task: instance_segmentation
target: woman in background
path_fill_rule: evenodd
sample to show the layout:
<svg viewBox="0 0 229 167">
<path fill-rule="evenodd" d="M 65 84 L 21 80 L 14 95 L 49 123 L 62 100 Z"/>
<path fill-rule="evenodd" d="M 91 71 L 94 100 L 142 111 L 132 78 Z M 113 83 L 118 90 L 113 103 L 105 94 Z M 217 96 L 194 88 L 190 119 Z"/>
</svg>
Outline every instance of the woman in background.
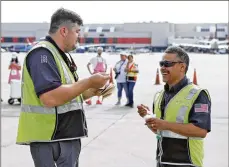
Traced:
<svg viewBox="0 0 229 167">
<path fill-rule="evenodd" d="M 9 76 L 8 84 L 9 83 L 10 84 L 12 79 L 19 80 L 21 79 L 20 73 L 19 71 L 21 70 L 21 66 L 19 60 L 18 62 L 18 58 L 15 52 L 14 54 L 13 52 L 12 57 L 9 67 L 9 70 L 11 70 Z"/>
<path fill-rule="evenodd" d="M 134 105 L 134 101 L 133 99 L 134 97 L 134 93 L 133 93 L 135 85 L 137 80 L 137 76 L 139 72 L 138 65 L 134 62 L 133 57 L 133 55 L 129 55 L 128 58 L 128 63 L 127 63 L 125 71 L 127 72 L 127 79 L 128 95 L 129 103 L 124 106 L 132 107 L 133 109 Z"/>
</svg>

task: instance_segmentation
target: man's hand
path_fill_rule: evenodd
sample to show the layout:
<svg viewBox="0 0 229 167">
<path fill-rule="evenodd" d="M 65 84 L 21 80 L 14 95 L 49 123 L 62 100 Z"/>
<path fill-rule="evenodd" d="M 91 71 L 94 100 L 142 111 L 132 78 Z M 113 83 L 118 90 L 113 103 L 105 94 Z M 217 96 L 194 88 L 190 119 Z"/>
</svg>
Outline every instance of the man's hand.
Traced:
<svg viewBox="0 0 229 167">
<path fill-rule="evenodd" d="M 157 129 L 154 127 L 147 125 L 147 126 L 150 130 L 156 134 L 157 134 Z"/>
<path fill-rule="evenodd" d="M 146 106 L 142 104 L 137 106 L 139 115 L 142 117 L 143 117 L 147 115 L 147 111 L 149 111 L 149 108 Z"/>
<path fill-rule="evenodd" d="M 87 90 L 82 93 L 83 99 L 86 100 L 94 96 L 96 96 L 96 93 L 98 89 L 92 88 L 91 88 Z"/>
<path fill-rule="evenodd" d="M 89 77 L 90 85 L 91 89 L 92 88 L 98 89 L 104 86 L 110 78 L 109 74 L 104 74 L 96 73 L 98 74 L 93 74 L 93 75 Z"/>
<path fill-rule="evenodd" d="M 169 122 L 167 121 L 156 118 L 150 118 L 146 120 L 146 124 L 148 127 L 149 128 L 153 131 L 156 130 L 168 130 Z"/>
<path fill-rule="evenodd" d="M 150 111 L 148 107 L 142 104 L 137 106 L 139 115 L 142 117 L 146 116 L 148 111 Z M 146 124 L 144 125 L 148 125 L 147 126 L 150 130 L 156 134 L 157 133 L 157 129 L 155 125 L 154 127 L 152 123 L 154 122 L 152 120 L 156 118 L 149 118 L 146 120 Z"/>
<path fill-rule="evenodd" d="M 17 67 L 18 65 L 14 62 L 12 62 L 11 65 L 13 67 Z"/>
</svg>

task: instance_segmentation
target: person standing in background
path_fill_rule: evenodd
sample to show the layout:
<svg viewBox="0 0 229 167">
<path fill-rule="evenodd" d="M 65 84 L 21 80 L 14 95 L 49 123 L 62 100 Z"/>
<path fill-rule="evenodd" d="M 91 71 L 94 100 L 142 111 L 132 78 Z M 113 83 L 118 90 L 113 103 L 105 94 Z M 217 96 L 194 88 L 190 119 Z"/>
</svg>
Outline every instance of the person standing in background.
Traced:
<svg viewBox="0 0 229 167">
<path fill-rule="evenodd" d="M 12 79 L 19 80 L 21 79 L 20 70 L 21 70 L 21 66 L 17 56 L 15 52 L 14 54 L 13 52 L 12 57 L 10 64 L 8 68 L 10 71 L 8 82 L 10 84 Z"/>
<path fill-rule="evenodd" d="M 128 62 L 127 58 L 127 54 L 125 52 L 121 52 L 120 54 L 120 58 L 121 60 L 117 62 L 114 68 L 113 69 L 115 73 L 115 78 L 117 83 L 118 93 L 118 100 L 116 104 L 116 105 L 120 105 L 121 104 L 122 92 L 124 88 L 124 90 L 126 95 L 127 101 L 126 105 L 127 103 L 128 105 L 128 90 L 126 78 L 127 74 L 125 70 L 126 67 Z"/>
<path fill-rule="evenodd" d="M 87 65 L 88 70 L 91 75 L 93 74 L 100 73 L 106 73 L 107 69 L 107 65 L 106 61 L 102 56 L 103 49 L 102 47 L 98 47 L 97 50 L 97 56 L 92 58 Z M 100 96 L 98 96 L 98 101 L 97 99 L 96 104 L 102 104 L 102 99 L 101 101 Z M 86 101 L 86 104 L 91 105 L 92 103 L 91 99 L 90 99 Z M 92 65 L 93 71 L 94 72 L 91 72 L 90 65 Z"/>
<path fill-rule="evenodd" d="M 134 99 L 133 101 L 134 95 L 134 93 L 133 93 L 135 85 L 137 80 L 137 76 L 139 72 L 138 66 L 133 60 L 133 55 L 129 55 L 128 58 L 128 62 L 126 67 L 125 70 L 127 73 L 127 80 L 128 92 L 128 96 L 129 102 L 124 106 L 132 107 L 133 109 L 134 103 Z"/>
</svg>

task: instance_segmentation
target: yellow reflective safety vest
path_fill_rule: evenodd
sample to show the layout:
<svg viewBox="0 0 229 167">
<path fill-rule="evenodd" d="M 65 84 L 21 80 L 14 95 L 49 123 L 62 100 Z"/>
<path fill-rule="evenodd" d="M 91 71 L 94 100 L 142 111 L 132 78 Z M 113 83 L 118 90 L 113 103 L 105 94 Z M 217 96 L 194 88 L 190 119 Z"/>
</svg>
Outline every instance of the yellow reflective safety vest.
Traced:
<svg viewBox="0 0 229 167">
<path fill-rule="evenodd" d="M 158 137 L 157 135 L 158 143 L 158 149 L 157 158 L 158 162 L 162 164 L 181 165 L 189 165 L 197 167 L 203 167 L 204 149 L 204 143 L 203 138 L 189 137 L 183 136 L 167 130 L 158 131 Z M 210 96 L 207 90 L 202 89 L 195 85 L 190 83 L 178 92 L 169 102 L 165 108 L 164 119 L 169 122 L 183 123 L 185 124 L 189 123 L 189 114 L 192 107 L 200 92 L 203 90 L 205 91 L 210 99 Z M 156 94 L 154 98 L 154 112 L 157 118 L 161 119 L 161 104 L 164 93 L 164 89 L 162 91 Z"/>
<path fill-rule="evenodd" d="M 62 84 L 71 84 L 75 82 L 74 77 L 70 70 L 57 49 L 53 44 L 47 41 L 41 41 L 32 48 L 26 55 L 23 67 L 22 80 L 22 88 L 21 107 L 21 111 L 19 119 L 18 130 L 16 142 L 18 144 L 29 144 L 32 142 L 46 142 L 62 140 L 70 140 L 88 136 L 87 135 L 87 128 L 85 116 L 83 109 L 83 101 L 81 95 L 61 106 L 53 107 L 54 108 L 45 107 L 37 96 L 34 89 L 34 85 L 27 68 L 26 59 L 29 53 L 35 49 L 41 47 L 48 49 L 52 54 L 55 60 L 61 79 Z M 63 123 L 63 119 L 60 119 L 60 116 L 68 115 L 70 117 L 72 117 L 76 119 L 68 123 L 69 124 Z"/>
<path fill-rule="evenodd" d="M 127 81 L 132 82 L 136 82 L 137 81 L 137 77 L 138 73 L 134 72 L 128 72 L 127 75 Z M 138 65 L 134 63 L 132 63 L 131 66 L 127 67 L 130 69 L 128 70 L 137 69 L 138 67 Z"/>
</svg>

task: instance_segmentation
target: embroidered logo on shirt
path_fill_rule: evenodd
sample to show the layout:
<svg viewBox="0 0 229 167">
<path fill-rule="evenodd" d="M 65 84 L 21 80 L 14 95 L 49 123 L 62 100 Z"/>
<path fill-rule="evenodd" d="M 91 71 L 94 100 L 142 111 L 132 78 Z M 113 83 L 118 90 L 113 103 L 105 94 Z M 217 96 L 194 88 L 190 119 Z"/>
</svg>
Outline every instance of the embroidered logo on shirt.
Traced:
<svg viewBox="0 0 229 167">
<path fill-rule="evenodd" d="M 208 110 L 208 104 L 195 104 L 195 112 L 206 112 L 207 114 Z"/>
<path fill-rule="evenodd" d="M 48 63 L 47 55 L 41 55 L 41 63 Z"/>
</svg>

